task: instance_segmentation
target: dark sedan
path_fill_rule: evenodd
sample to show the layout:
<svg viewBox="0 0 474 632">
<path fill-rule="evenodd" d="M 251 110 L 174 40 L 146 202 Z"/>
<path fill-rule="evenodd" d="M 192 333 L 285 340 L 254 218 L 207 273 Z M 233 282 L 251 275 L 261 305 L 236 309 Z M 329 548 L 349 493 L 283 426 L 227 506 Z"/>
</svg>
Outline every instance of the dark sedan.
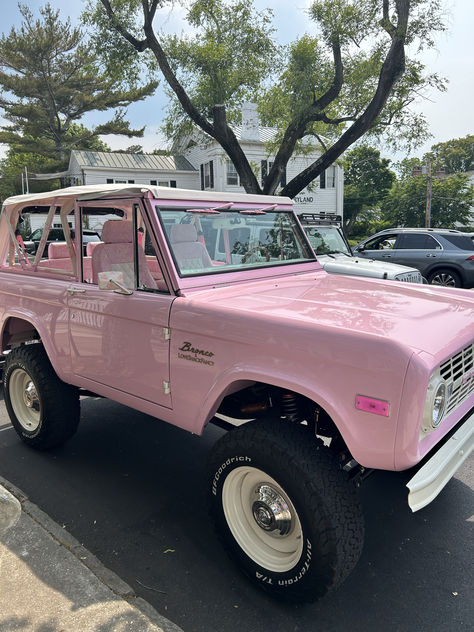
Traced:
<svg viewBox="0 0 474 632">
<path fill-rule="evenodd" d="M 43 228 L 38 228 L 33 232 L 29 238 L 24 241 L 25 250 L 31 255 L 35 255 L 43 233 Z M 95 231 L 85 229 L 83 232 L 83 240 L 84 254 L 85 254 L 87 242 L 99 242 L 101 239 L 99 233 Z M 47 245 L 48 245 L 52 242 L 60 241 L 59 242 L 65 241 L 64 231 L 60 228 L 52 228 L 48 235 Z M 47 252 L 47 246 L 45 252 L 45 257 Z"/>
<path fill-rule="evenodd" d="M 474 244 L 470 234 L 448 229 L 409 228 L 386 229 L 357 245 L 354 250 L 360 256 L 401 264 L 417 268 L 429 283 L 436 285 L 470 288 L 474 287 Z"/>
</svg>

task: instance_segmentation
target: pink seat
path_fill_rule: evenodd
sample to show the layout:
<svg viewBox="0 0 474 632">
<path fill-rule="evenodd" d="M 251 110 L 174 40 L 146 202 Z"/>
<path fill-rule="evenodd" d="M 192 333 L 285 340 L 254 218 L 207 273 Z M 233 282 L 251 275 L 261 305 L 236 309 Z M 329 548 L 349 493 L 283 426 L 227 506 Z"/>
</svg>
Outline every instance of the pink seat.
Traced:
<svg viewBox="0 0 474 632">
<path fill-rule="evenodd" d="M 172 224 L 170 234 L 170 242 L 178 265 L 181 271 L 192 270 L 197 270 L 212 267 L 212 262 L 208 253 L 204 245 L 198 241 L 197 231 L 194 225 L 190 224 Z"/>
<path fill-rule="evenodd" d="M 66 259 L 70 260 L 70 253 L 66 242 L 51 242 L 48 247 L 48 259 Z"/>
<path fill-rule="evenodd" d="M 63 270 L 72 274 L 73 270 L 73 264 L 68 247 L 66 242 L 51 242 L 48 247 L 48 259 L 43 259 L 39 264 L 41 268 L 48 268 L 54 270 Z"/>
<path fill-rule="evenodd" d="M 93 251 L 97 245 L 98 245 L 103 242 L 88 242 L 86 246 L 86 254 L 87 256 L 91 256 Z"/>
<path fill-rule="evenodd" d="M 135 283 L 133 255 L 133 230 L 131 221 L 117 220 L 109 220 L 104 223 L 102 234 L 102 242 L 97 243 L 92 252 L 92 275 L 93 283 L 98 284 L 98 272 L 119 272 L 123 274 L 124 285 L 130 289 L 134 289 Z M 138 245 L 138 255 L 140 283 L 149 288 L 157 289 L 157 286 L 147 266 L 144 250 Z"/>
</svg>

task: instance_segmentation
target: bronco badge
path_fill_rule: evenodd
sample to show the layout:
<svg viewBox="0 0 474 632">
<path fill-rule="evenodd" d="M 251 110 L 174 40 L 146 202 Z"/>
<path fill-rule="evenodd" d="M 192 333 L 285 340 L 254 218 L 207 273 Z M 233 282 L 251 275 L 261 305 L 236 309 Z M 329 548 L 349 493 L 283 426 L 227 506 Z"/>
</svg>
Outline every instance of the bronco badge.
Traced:
<svg viewBox="0 0 474 632">
<path fill-rule="evenodd" d="M 214 362 L 210 359 L 214 357 L 214 353 L 210 351 L 193 347 L 191 342 L 185 341 L 179 349 L 178 354 L 178 358 L 187 360 L 195 362 L 209 366 L 214 366 Z"/>
</svg>

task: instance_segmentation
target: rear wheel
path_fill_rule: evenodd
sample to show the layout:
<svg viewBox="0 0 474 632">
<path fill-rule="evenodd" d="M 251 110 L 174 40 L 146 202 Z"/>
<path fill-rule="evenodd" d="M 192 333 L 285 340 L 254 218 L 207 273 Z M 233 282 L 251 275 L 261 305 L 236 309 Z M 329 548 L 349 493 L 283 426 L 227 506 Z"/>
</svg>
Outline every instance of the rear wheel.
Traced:
<svg viewBox="0 0 474 632">
<path fill-rule="evenodd" d="M 363 518 L 355 489 L 338 466 L 329 449 L 317 445 L 304 429 L 276 419 L 253 423 L 230 432 L 220 440 L 211 459 L 210 481 L 211 511 L 220 537 L 227 551 L 245 573 L 260 587 L 280 598 L 298 602 L 314 601 L 342 582 L 358 561 L 363 543 Z"/>
<path fill-rule="evenodd" d="M 76 431 L 80 416 L 79 394 L 76 388 L 66 384 L 57 377 L 42 346 L 37 344 L 23 346 L 13 350 L 7 356 L 4 373 L 4 394 L 6 407 L 12 424 L 20 438 L 29 445 L 38 449 L 47 449 L 61 444 L 68 440 Z"/>
<path fill-rule="evenodd" d="M 430 284 L 448 287 L 461 287 L 462 285 L 461 280 L 459 274 L 451 270 L 447 269 L 439 269 L 429 275 L 428 280 Z"/>
</svg>

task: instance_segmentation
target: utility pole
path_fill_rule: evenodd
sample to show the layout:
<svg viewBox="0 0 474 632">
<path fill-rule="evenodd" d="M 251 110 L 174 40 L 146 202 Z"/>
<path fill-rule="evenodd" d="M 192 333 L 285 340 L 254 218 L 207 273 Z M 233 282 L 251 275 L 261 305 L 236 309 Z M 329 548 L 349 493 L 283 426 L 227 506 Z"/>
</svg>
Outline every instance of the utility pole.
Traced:
<svg viewBox="0 0 474 632">
<path fill-rule="evenodd" d="M 431 160 L 428 160 L 426 165 L 427 181 L 426 209 L 425 216 L 425 227 L 430 229 L 431 223 L 431 210 L 432 188 L 432 177 Z"/>
<path fill-rule="evenodd" d="M 26 190 L 27 195 L 29 192 L 28 173 L 27 168 L 25 165 L 25 174 Z"/>
</svg>

